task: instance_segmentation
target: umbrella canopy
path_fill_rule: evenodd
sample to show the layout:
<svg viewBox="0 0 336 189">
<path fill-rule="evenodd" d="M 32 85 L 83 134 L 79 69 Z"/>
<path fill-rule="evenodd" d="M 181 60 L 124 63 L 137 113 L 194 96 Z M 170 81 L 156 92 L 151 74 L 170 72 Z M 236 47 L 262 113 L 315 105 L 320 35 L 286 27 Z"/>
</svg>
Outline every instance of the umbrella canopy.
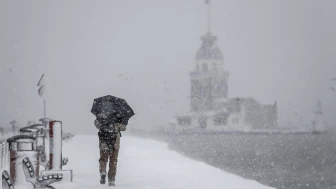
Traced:
<svg viewBox="0 0 336 189">
<path fill-rule="evenodd" d="M 91 111 L 98 119 L 109 120 L 119 123 L 127 124 L 129 119 L 134 115 L 134 112 L 124 99 L 123 99 L 109 95 L 94 99 L 93 105 Z"/>
</svg>

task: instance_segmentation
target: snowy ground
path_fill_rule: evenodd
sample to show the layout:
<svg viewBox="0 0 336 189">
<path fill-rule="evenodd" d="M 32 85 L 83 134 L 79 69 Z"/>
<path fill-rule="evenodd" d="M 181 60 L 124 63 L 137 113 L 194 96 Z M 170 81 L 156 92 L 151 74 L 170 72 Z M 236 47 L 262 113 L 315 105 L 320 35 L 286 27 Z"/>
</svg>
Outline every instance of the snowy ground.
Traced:
<svg viewBox="0 0 336 189">
<path fill-rule="evenodd" d="M 114 188 L 121 189 L 203 189 L 207 188 L 216 189 L 230 188 L 239 189 L 263 189 L 270 188 L 260 184 L 255 181 L 246 180 L 240 177 L 230 174 L 201 162 L 189 159 L 175 152 L 168 149 L 168 145 L 164 143 L 127 136 L 123 136 L 121 143 L 122 146 L 120 151 L 117 176 L 116 181 L 117 186 Z M 52 184 L 57 189 L 90 189 L 107 188 L 107 185 L 103 186 L 99 184 L 98 159 L 99 159 L 98 146 L 98 140 L 96 136 L 76 136 L 69 142 L 64 144 L 63 149 L 63 157 L 69 157 L 69 163 L 65 169 L 73 169 L 74 173 L 74 182 L 69 184 Z"/>
</svg>

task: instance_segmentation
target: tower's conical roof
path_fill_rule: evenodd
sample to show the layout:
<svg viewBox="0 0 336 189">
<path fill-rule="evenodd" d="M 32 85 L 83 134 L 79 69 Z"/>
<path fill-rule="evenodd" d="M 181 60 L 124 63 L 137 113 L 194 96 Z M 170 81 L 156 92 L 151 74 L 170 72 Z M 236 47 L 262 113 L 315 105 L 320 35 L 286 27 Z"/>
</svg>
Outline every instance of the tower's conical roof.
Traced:
<svg viewBox="0 0 336 189">
<path fill-rule="evenodd" d="M 223 58 L 222 52 L 221 51 L 218 47 L 216 43 L 217 37 L 212 35 L 209 31 L 205 36 L 202 36 L 202 43 L 201 47 L 198 51 L 196 57 L 197 60 L 207 60 L 211 59 L 216 60 L 222 60 Z"/>
</svg>

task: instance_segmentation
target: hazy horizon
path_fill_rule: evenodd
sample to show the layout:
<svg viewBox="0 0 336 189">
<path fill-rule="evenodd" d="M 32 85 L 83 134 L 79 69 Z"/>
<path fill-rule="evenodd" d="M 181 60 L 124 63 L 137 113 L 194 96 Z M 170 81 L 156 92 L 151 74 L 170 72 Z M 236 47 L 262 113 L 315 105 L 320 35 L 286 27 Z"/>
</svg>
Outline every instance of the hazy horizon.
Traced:
<svg viewBox="0 0 336 189">
<path fill-rule="evenodd" d="M 190 87 L 189 72 L 193 69 L 196 53 L 201 44 L 200 37 L 206 33 L 206 7 L 203 0 L 164 1 L 150 0 L 138 1 L 134 0 L 70 1 L 12 1 L 0 0 L 0 88 L 2 92 L 0 100 L 0 124 L 4 126 L 14 119 L 23 124 L 30 120 L 36 120 L 43 116 L 42 99 L 38 96 L 36 83 L 44 72 L 48 80 L 47 116 L 64 122 L 64 130 L 76 133 L 92 133 L 94 129 L 93 122 L 94 118 L 90 111 L 93 99 L 108 94 L 115 95 L 126 99 L 137 114 L 130 122 L 130 127 L 145 128 L 153 128 L 167 125 L 173 116 L 189 111 L 189 93 Z M 333 19 L 336 18 L 336 2 L 329 0 L 314 1 L 290 0 L 277 1 L 259 0 L 251 1 L 221 0 L 212 0 L 212 33 L 218 36 L 218 45 L 224 54 L 225 68 L 230 73 L 229 82 L 229 97 L 252 97 L 264 104 L 273 104 L 276 100 L 279 107 L 279 126 L 285 126 L 289 122 L 295 124 L 301 115 L 302 125 L 311 123 L 313 115 L 318 98 L 322 101 L 325 122 L 331 127 L 336 127 L 336 93 L 329 89 L 336 86 L 336 68 L 336 25 Z"/>
</svg>

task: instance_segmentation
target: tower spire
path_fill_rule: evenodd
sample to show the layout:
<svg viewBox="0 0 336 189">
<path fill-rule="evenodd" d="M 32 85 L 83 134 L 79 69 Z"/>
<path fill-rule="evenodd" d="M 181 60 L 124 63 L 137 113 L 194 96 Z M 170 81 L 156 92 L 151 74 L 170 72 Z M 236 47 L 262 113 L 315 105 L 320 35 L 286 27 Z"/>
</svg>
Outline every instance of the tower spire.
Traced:
<svg viewBox="0 0 336 189">
<path fill-rule="evenodd" d="M 211 0 L 206 0 L 205 3 L 208 7 L 208 13 L 207 18 L 208 16 L 207 20 L 208 18 L 208 32 L 211 33 Z"/>
</svg>

